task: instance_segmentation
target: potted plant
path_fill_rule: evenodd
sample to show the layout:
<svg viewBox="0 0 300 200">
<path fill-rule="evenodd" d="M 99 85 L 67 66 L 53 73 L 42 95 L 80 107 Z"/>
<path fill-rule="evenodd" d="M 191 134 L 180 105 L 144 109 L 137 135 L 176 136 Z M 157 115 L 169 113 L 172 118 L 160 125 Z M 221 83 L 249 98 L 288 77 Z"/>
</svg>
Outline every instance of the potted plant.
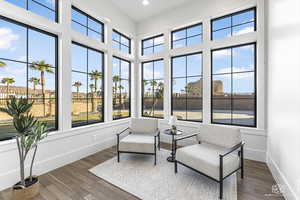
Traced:
<svg viewBox="0 0 300 200">
<path fill-rule="evenodd" d="M 46 137 L 48 132 L 46 124 L 37 120 L 30 112 L 34 102 L 29 102 L 29 100 L 23 98 L 17 99 L 14 97 L 7 101 L 7 108 L 0 108 L 0 112 L 4 112 L 11 116 L 13 120 L 13 124 L 17 132 L 15 136 L 16 141 L 18 149 L 19 160 L 20 168 L 20 181 L 12 187 L 12 200 L 24 200 L 31 199 L 39 194 L 39 182 L 38 177 L 32 175 L 34 162 L 39 142 Z M 33 153 L 31 159 L 29 176 L 25 179 L 25 161 L 28 157 L 29 153 L 33 149 Z"/>
</svg>

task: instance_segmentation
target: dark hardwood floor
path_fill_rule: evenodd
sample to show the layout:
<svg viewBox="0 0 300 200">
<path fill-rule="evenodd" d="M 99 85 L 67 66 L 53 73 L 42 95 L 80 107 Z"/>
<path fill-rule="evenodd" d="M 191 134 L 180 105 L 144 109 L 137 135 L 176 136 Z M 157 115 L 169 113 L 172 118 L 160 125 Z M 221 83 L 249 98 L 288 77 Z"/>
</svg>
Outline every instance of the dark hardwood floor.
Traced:
<svg viewBox="0 0 300 200">
<path fill-rule="evenodd" d="M 139 199 L 130 194 L 100 179 L 88 172 L 88 169 L 115 156 L 115 146 L 63 167 L 50 172 L 41 176 L 40 179 L 41 186 L 40 191 L 40 195 L 33 200 L 134 200 Z M 242 180 L 238 177 L 238 200 L 269 200 L 273 199 L 280 200 L 285 198 L 278 196 L 274 196 L 272 193 L 272 186 L 275 182 L 266 164 L 254 161 L 246 160 L 245 163 L 245 178 Z M 9 189 L 0 192 L 0 200 L 10 200 L 11 191 Z M 162 148 L 169 148 L 169 145 L 163 143 Z"/>
</svg>

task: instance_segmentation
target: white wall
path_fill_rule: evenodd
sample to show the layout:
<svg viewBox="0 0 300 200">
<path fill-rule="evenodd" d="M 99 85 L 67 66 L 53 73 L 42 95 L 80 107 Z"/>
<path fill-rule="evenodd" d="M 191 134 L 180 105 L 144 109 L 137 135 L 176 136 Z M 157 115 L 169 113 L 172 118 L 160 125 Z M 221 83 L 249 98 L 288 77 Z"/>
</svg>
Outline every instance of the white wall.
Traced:
<svg viewBox="0 0 300 200">
<path fill-rule="evenodd" d="M 58 35 L 59 45 L 59 130 L 50 134 L 48 138 L 40 144 L 34 171 L 35 174 L 39 175 L 80 159 L 101 150 L 109 147 L 116 143 L 116 138 L 115 133 L 128 126 L 128 119 L 112 121 L 112 79 L 110 78 L 112 74 L 112 56 L 115 55 L 134 62 L 134 56 L 129 56 L 112 49 L 111 41 L 112 29 L 114 28 L 134 39 L 135 31 L 135 25 L 130 19 L 111 4 L 110 0 L 102 0 L 100 4 L 98 0 L 91 0 L 87 1 L 79 0 L 64 0 L 59 2 L 60 16 L 60 23 L 58 24 L 18 7 L 4 1 L 0 1 L 0 14 L 7 17 Z M 106 56 L 105 64 L 105 122 L 84 127 L 71 129 L 71 42 L 75 41 L 83 44 L 104 51 Z M 71 30 L 71 6 L 72 4 L 88 14 L 96 18 L 105 23 L 107 36 L 105 44 L 92 39 L 86 36 Z M 0 142 L 0 191 L 18 182 L 19 176 L 19 169 L 17 149 L 14 140 Z M 134 69 L 131 73 L 134 74 Z"/>
<path fill-rule="evenodd" d="M 300 6 L 300 0 L 268 0 L 268 10 L 268 74 L 268 128 L 268 164 L 276 180 L 282 186 L 286 199 L 300 199 L 300 109 L 300 92 L 299 88 L 300 82 L 300 14 L 299 10 Z"/>
<path fill-rule="evenodd" d="M 184 5 L 143 22 L 137 23 L 137 36 L 138 40 L 159 34 L 164 33 L 165 39 L 165 50 L 158 54 L 146 56 L 139 56 L 141 53 L 137 55 L 140 62 L 156 59 L 164 58 L 165 64 L 165 80 L 164 108 L 165 120 L 161 120 L 161 127 L 166 127 L 168 119 L 170 115 L 171 105 L 170 57 L 174 56 L 203 51 L 203 73 L 204 77 L 203 84 L 203 124 L 209 124 L 211 120 L 210 106 L 211 78 L 211 49 L 253 42 L 257 42 L 257 128 L 241 128 L 243 138 L 246 142 L 245 151 L 245 158 L 266 162 L 266 151 L 267 137 L 265 129 L 266 118 L 265 89 L 266 71 L 265 58 L 265 46 L 264 39 L 265 35 L 264 16 L 264 0 L 228 0 L 224 1 L 216 0 L 200 0 Z M 239 36 L 212 41 L 210 39 L 210 25 L 211 19 L 249 8 L 257 6 L 257 31 Z M 170 31 L 200 22 L 203 24 L 203 43 L 198 45 L 186 47 L 170 50 Z M 137 103 L 136 108 L 139 117 L 141 114 L 141 99 L 140 95 L 141 89 L 141 80 L 140 71 L 136 76 L 136 84 L 139 91 L 138 96 L 136 96 Z M 185 130 L 192 131 L 201 125 L 198 123 L 184 122 L 180 122 L 180 127 Z M 140 63 L 135 66 L 137 70 L 141 68 Z M 170 141 L 170 138 L 164 138 L 165 141 Z M 139 43 L 137 49 L 141 48 Z"/>
</svg>

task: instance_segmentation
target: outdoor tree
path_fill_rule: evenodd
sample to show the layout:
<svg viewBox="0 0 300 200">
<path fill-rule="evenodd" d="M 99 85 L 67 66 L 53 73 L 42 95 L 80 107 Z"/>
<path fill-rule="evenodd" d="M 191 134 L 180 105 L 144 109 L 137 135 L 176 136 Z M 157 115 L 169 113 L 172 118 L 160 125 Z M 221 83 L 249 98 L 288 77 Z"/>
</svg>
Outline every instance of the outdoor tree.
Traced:
<svg viewBox="0 0 300 200">
<path fill-rule="evenodd" d="M 1 82 L 1 83 L 6 85 L 6 95 L 8 98 L 9 94 L 9 85 L 14 84 L 12 83 L 16 83 L 15 82 L 14 78 L 8 77 L 4 77 Z"/>
<path fill-rule="evenodd" d="M 45 73 L 49 73 L 52 74 L 54 73 L 52 65 L 48 64 L 43 60 L 41 61 L 37 61 L 32 63 L 30 66 L 31 69 L 35 70 L 40 72 L 40 84 L 42 89 L 43 103 L 43 110 L 44 116 L 46 116 L 45 99 Z"/>
<path fill-rule="evenodd" d="M 36 90 L 36 86 L 40 84 L 40 79 L 35 77 L 31 77 L 29 80 L 30 83 L 32 83 L 34 92 L 34 94 Z"/>
<path fill-rule="evenodd" d="M 72 84 L 74 85 L 71 86 L 76 87 L 77 98 L 79 98 L 79 89 L 82 85 L 83 84 L 79 81 L 76 82 Z"/>
</svg>

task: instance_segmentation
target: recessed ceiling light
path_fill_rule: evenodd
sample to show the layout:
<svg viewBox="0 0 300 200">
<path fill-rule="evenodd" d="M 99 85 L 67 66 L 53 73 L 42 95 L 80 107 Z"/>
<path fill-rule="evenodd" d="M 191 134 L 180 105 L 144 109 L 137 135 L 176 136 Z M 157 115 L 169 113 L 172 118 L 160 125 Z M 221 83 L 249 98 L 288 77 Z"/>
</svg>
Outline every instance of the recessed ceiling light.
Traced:
<svg viewBox="0 0 300 200">
<path fill-rule="evenodd" d="M 143 0 L 142 3 L 144 6 L 150 5 L 148 4 L 150 3 L 149 0 Z"/>
</svg>

